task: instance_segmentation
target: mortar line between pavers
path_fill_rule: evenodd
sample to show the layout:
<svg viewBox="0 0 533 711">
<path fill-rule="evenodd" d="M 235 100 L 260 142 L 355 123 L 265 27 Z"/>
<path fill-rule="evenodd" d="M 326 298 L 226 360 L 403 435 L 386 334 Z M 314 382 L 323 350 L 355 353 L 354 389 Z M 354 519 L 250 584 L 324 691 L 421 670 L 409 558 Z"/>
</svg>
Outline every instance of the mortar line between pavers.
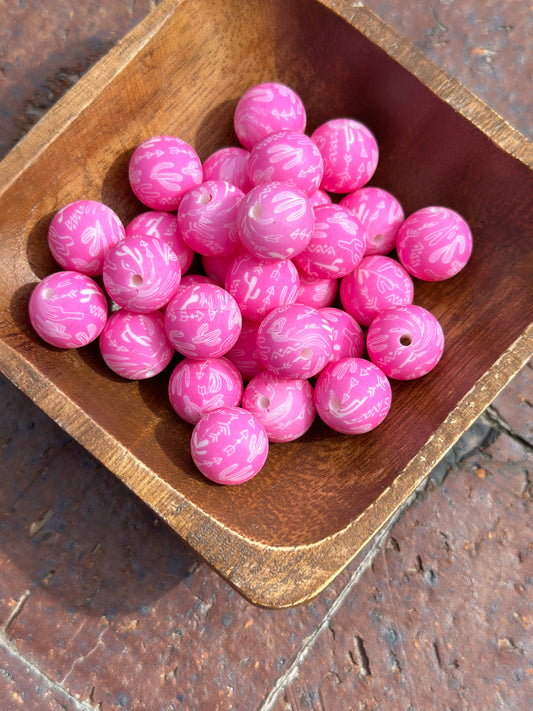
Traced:
<svg viewBox="0 0 533 711">
<path fill-rule="evenodd" d="M 517 441 L 529 451 L 533 451 L 533 445 L 511 428 L 498 412 L 496 407 L 491 403 L 482 415 L 491 426 L 500 431 L 508 435 Z"/>
</svg>

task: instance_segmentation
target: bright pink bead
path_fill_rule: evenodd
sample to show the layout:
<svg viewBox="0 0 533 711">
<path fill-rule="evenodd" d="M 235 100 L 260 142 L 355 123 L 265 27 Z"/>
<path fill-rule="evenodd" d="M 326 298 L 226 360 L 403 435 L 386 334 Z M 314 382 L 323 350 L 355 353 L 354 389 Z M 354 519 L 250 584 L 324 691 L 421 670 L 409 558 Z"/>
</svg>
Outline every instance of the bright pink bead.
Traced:
<svg viewBox="0 0 533 711">
<path fill-rule="evenodd" d="M 387 254 L 395 248 L 397 233 L 404 219 L 404 214 L 402 206 L 394 196 L 385 190 L 374 187 L 363 187 L 345 196 L 339 203 L 354 213 L 364 227 L 366 234 L 366 246 L 365 255 Z"/>
<path fill-rule="evenodd" d="M 306 125 L 306 112 L 303 102 L 294 90 L 283 84 L 276 82 L 266 82 L 254 86 L 245 91 L 238 102 L 234 114 L 234 130 L 242 146 L 250 151 L 256 143 L 269 134 L 281 130 L 291 130 L 304 133 Z"/>
<path fill-rule="evenodd" d="M 184 194 L 203 181 L 203 171 L 201 161 L 193 148 L 183 140 L 175 136 L 161 135 L 146 140 L 135 149 L 129 162 L 128 174 L 131 187 L 137 198 L 151 209 L 162 211 L 172 211 L 177 209 Z"/>
<path fill-rule="evenodd" d="M 207 276 L 202 274 L 187 274 L 182 277 L 180 284 L 180 288 L 188 285 L 203 284 L 212 284 L 219 285 L 214 280 Z"/>
<path fill-rule="evenodd" d="M 318 415 L 332 429 L 344 434 L 361 434 L 369 432 L 383 422 L 390 409 L 391 403 L 391 386 L 385 374 L 373 363 L 365 359 L 348 357 L 339 361 L 330 363 L 319 375 L 314 389 L 315 403 Z"/>
<path fill-rule="evenodd" d="M 291 260 L 265 260 L 259 259 L 250 253 L 244 251 L 235 257 L 226 274 L 224 287 L 235 299 L 241 311 L 242 316 L 250 320 L 259 322 L 271 311 L 279 306 L 296 301 L 299 288 L 299 277 L 297 269 Z"/>
<path fill-rule="evenodd" d="M 324 190 L 318 188 L 309 198 L 312 208 L 319 206 L 320 205 L 329 204 L 333 203 L 330 197 Z"/>
<path fill-rule="evenodd" d="M 266 462 L 269 447 L 267 435 L 263 426 L 255 416 L 240 407 L 224 407 L 205 414 L 194 427 L 191 439 L 191 454 L 194 462 L 201 473 L 210 480 L 219 484 L 230 485 L 240 484 L 256 476 Z"/>
<path fill-rule="evenodd" d="M 154 237 L 135 236 L 126 238 L 112 248 L 109 252 L 104 263 L 103 280 L 106 291 L 118 305 L 131 311 L 146 313 L 159 309 L 166 305 L 177 289 L 181 278 L 181 269 L 177 256 L 166 242 Z"/>
<path fill-rule="evenodd" d="M 333 348 L 331 361 L 337 361 L 347 357 L 355 357 L 359 358 L 363 356 L 365 348 L 365 339 L 363 331 L 359 323 L 348 313 L 344 310 L 332 307 L 320 308 L 320 313 L 326 318 L 331 328 Z"/>
<path fill-rule="evenodd" d="M 165 325 L 169 339 L 179 353 L 187 357 L 198 359 L 221 357 L 234 346 L 241 330 L 242 318 L 239 308 L 234 298 L 220 286 L 207 283 L 193 283 L 179 288 L 165 310 Z"/>
<path fill-rule="evenodd" d="M 373 134 L 364 124 L 349 118 L 338 118 L 325 122 L 314 131 L 311 137 L 318 147 L 323 158 L 324 172 L 321 188 L 327 191 L 335 193 L 349 193 L 365 185 L 373 175 L 377 167 L 379 154 L 377 142 Z"/>
<path fill-rule="evenodd" d="M 263 259 L 283 259 L 292 258 L 306 247 L 311 238 L 314 222 L 313 210 L 306 196 L 298 190 L 282 183 L 275 182 L 257 186 L 251 189 L 241 202 L 238 209 L 237 222 L 240 239 L 246 249 L 256 256 Z"/>
<path fill-rule="evenodd" d="M 217 256 L 211 256 L 201 255 L 201 261 L 202 267 L 206 275 L 207 276 L 220 286 L 224 286 L 227 270 L 237 254 L 241 251 L 245 251 L 242 246 L 240 251 L 239 249 L 235 252 L 230 254 Z"/>
<path fill-rule="evenodd" d="M 364 230 L 358 219 L 348 209 L 336 204 L 330 204 L 314 207 L 315 223 L 311 239 L 305 249 L 295 256 L 294 260 L 298 267 L 311 276 L 341 278 L 357 267 L 363 256 L 366 246 L 366 239 Z"/>
<path fill-rule="evenodd" d="M 249 381 L 244 391 L 242 402 L 242 407 L 256 416 L 264 426 L 270 442 L 285 442 L 292 441 L 302 436 L 312 426 L 316 413 L 314 402 L 313 388 L 308 380 L 283 378 L 271 372 L 264 370 Z"/>
<path fill-rule="evenodd" d="M 48 245 L 51 253 L 57 263 L 65 270 L 77 271 L 90 276 L 97 276 L 102 274 L 104 260 L 110 248 L 125 237 L 125 230 L 121 221 L 114 211 L 103 203 L 92 200 L 78 200 L 62 207 L 53 217 L 48 230 Z"/>
<path fill-rule="evenodd" d="M 331 359 L 333 345 L 331 335 L 331 329 L 327 321 L 317 309 L 297 303 L 281 306 L 269 313 L 261 323 L 258 330 L 257 345 L 259 356 L 265 368 L 283 377 L 304 379 L 316 375 Z"/>
<path fill-rule="evenodd" d="M 106 322 L 108 312 L 106 296 L 96 282 L 88 276 L 74 271 L 60 271 L 46 276 L 34 289 L 29 299 L 29 318 L 34 329 L 41 338 L 51 345 L 64 349 L 77 348 L 88 344 L 99 336 Z"/>
<path fill-rule="evenodd" d="M 111 370 L 122 377 L 134 380 L 141 380 L 150 378 L 163 371 L 170 362 L 175 351 L 167 338 L 164 326 L 163 315 L 157 311 L 149 313 L 137 313 L 120 309 L 110 315 L 100 337 L 99 343 L 100 351 L 104 361 Z"/>
<path fill-rule="evenodd" d="M 229 146 L 220 149 L 211 154 L 203 163 L 204 180 L 220 180 L 228 182 L 236 186 L 245 193 L 251 189 L 252 185 L 249 175 L 248 170 L 249 151 L 241 147 L 235 146 Z"/>
<path fill-rule="evenodd" d="M 468 225 L 462 216 L 450 208 L 430 206 L 418 210 L 405 219 L 398 232 L 396 246 L 399 260 L 413 276 L 426 281 L 442 281 L 455 275 L 468 263 L 473 247 L 472 235 Z"/>
<path fill-rule="evenodd" d="M 237 231 L 236 220 L 237 210 L 244 193 L 238 188 L 224 181 L 206 181 L 185 194 L 180 203 L 177 214 L 177 219 L 180 232 L 183 239 L 190 248 L 199 254 L 211 256 L 219 256 L 236 252 L 241 245 Z"/>
<path fill-rule="evenodd" d="M 183 419 L 191 424 L 196 424 L 204 414 L 222 407 L 240 405 L 243 391 L 243 380 L 236 366 L 224 357 L 200 360 L 184 359 L 177 364 L 172 373 L 169 380 L 168 392 L 171 405 L 177 414 Z"/>
<path fill-rule="evenodd" d="M 368 326 L 379 313 L 389 307 L 413 303 L 414 286 L 410 275 L 400 263 L 391 257 L 380 255 L 364 256 L 357 268 L 342 279 L 340 287 L 340 296 L 343 307 L 349 313 L 363 326 Z"/>
<path fill-rule="evenodd" d="M 410 380 L 427 374 L 436 366 L 442 355 L 444 347 L 444 335 L 440 323 L 432 313 L 422 307 L 415 305 L 407 305 L 387 309 L 378 315 L 370 325 L 367 335 L 367 349 L 370 359 L 384 371 L 388 377 L 400 380 Z"/>
<path fill-rule="evenodd" d="M 321 154 L 317 146 L 306 134 L 295 131 L 280 131 L 268 135 L 255 145 L 251 151 L 249 161 L 249 174 L 253 185 L 259 185 L 272 182 L 282 182 L 303 192 L 307 197 L 311 197 L 320 186 L 323 174 L 323 163 Z"/>
<path fill-rule="evenodd" d="M 300 285 L 297 297 L 296 302 L 319 308 L 331 306 L 336 298 L 339 283 L 338 279 L 331 277 L 313 277 L 298 269 L 300 280 Z"/>
<path fill-rule="evenodd" d="M 126 236 L 146 236 L 155 237 L 165 242 L 167 242 L 178 258 L 182 274 L 184 274 L 190 267 L 194 257 L 194 251 L 184 242 L 178 229 L 177 218 L 174 213 L 151 210 L 143 213 L 135 217 L 126 227 Z"/>
<path fill-rule="evenodd" d="M 243 318 L 241 331 L 235 345 L 225 355 L 238 369 L 244 381 L 248 381 L 253 377 L 263 370 L 264 367 L 259 357 L 257 346 L 257 335 L 259 326 L 259 322 L 254 322 Z"/>
</svg>

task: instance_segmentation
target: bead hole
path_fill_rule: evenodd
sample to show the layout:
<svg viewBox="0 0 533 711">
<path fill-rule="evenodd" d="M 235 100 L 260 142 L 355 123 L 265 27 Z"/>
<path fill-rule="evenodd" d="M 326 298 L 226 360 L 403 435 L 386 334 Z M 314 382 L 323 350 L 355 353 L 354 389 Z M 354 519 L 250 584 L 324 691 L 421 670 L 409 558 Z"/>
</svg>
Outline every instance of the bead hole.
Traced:
<svg viewBox="0 0 533 711">
<path fill-rule="evenodd" d="M 263 210 L 262 205 L 258 204 L 256 204 L 251 207 L 249 211 L 249 216 L 252 218 L 259 218 L 263 215 Z"/>
<path fill-rule="evenodd" d="M 54 297 L 55 293 L 55 290 L 51 287 L 46 287 L 43 291 L 42 296 L 44 300 L 50 300 Z"/>
<path fill-rule="evenodd" d="M 200 204 L 208 204 L 212 199 L 212 195 L 208 193 L 203 193 L 200 198 L 199 200 Z"/>
<path fill-rule="evenodd" d="M 258 401 L 258 404 L 261 409 L 265 410 L 269 407 L 271 403 L 269 398 L 265 396 L 261 396 Z"/>
<path fill-rule="evenodd" d="M 138 274 L 134 274 L 131 278 L 131 284 L 132 286 L 137 288 L 143 285 L 143 279 L 142 275 Z"/>
<path fill-rule="evenodd" d="M 300 352 L 300 357 L 305 360 L 309 360 L 313 357 L 313 353 L 312 349 L 308 347 L 304 347 Z"/>
<path fill-rule="evenodd" d="M 384 235 L 382 234 L 378 234 L 374 236 L 373 241 L 373 242 L 376 247 L 380 247 L 383 244 L 384 240 Z"/>
<path fill-rule="evenodd" d="M 404 334 L 400 337 L 399 341 L 402 346 L 408 346 L 412 344 L 412 339 L 410 335 L 408 334 Z"/>
<path fill-rule="evenodd" d="M 342 405 L 341 401 L 338 397 L 334 396 L 333 395 L 330 399 L 329 403 L 330 411 L 335 412 L 339 412 L 341 409 Z"/>
</svg>

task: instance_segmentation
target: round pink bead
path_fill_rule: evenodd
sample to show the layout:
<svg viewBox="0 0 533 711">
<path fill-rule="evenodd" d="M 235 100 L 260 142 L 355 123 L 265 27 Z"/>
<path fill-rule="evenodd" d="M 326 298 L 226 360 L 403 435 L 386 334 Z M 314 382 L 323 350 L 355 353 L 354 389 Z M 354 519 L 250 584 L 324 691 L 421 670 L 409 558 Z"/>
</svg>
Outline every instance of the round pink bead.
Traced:
<svg viewBox="0 0 533 711">
<path fill-rule="evenodd" d="M 462 216 L 450 208 L 429 206 L 418 210 L 405 219 L 398 232 L 396 246 L 399 260 L 413 276 L 426 281 L 442 281 L 455 275 L 468 263 L 473 247 L 472 235 L 468 225 Z"/>
<path fill-rule="evenodd" d="M 390 257 L 382 255 L 364 256 L 357 268 L 342 279 L 340 287 L 340 296 L 343 307 L 349 313 L 363 326 L 368 326 L 378 314 L 389 307 L 413 303 L 414 287 L 410 275 L 398 261 Z"/>
<path fill-rule="evenodd" d="M 263 370 L 264 367 L 259 357 L 257 346 L 257 335 L 259 326 L 259 322 L 254 322 L 243 318 L 241 331 L 235 345 L 227 352 L 226 356 L 238 369 L 244 381 L 248 381 L 253 377 Z"/>
<path fill-rule="evenodd" d="M 238 370 L 227 358 L 221 357 L 201 360 L 183 359 L 175 368 L 170 376 L 168 390 L 170 403 L 177 414 L 183 419 L 191 424 L 196 424 L 206 413 L 223 407 L 240 405 L 243 392 L 243 380 Z"/>
<path fill-rule="evenodd" d="M 331 429 L 344 434 L 361 434 L 369 432 L 383 422 L 390 409 L 391 403 L 391 386 L 385 374 L 373 363 L 365 359 L 349 357 L 329 364 L 318 377 L 314 390 L 315 402 L 318 415 Z"/>
<path fill-rule="evenodd" d="M 226 274 L 224 287 L 235 299 L 241 311 L 242 316 L 250 320 L 259 322 L 271 311 L 279 306 L 295 302 L 299 288 L 299 277 L 297 269 L 291 260 L 262 260 L 245 251 L 235 257 Z"/>
<path fill-rule="evenodd" d="M 165 325 L 169 339 L 180 354 L 195 359 L 215 358 L 223 355 L 233 347 L 241 330 L 242 318 L 239 308 L 234 298 L 220 286 L 207 283 L 202 284 L 195 283 L 179 288 L 165 310 Z"/>
<path fill-rule="evenodd" d="M 306 304 L 316 308 L 327 307 L 333 304 L 337 294 L 339 281 L 333 277 L 313 277 L 298 269 L 300 280 L 300 285 L 296 301 L 298 303 Z"/>
<path fill-rule="evenodd" d="M 110 315 L 100 337 L 99 343 L 100 351 L 104 361 L 113 372 L 125 378 L 135 380 L 148 379 L 163 371 L 170 362 L 175 351 L 167 338 L 164 326 L 163 316 L 160 312 L 140 313 L 120 309 Z"/>
<path fill-rule="evenodd" d="M 248 170 L 249 151 L 241 147 L 235 146 L 229 146 L 220 149 L 211 154 L 203 163 L 204 180 L 220 180 L 228 182 L 236 186 L 245 193 L 251 189 L 252 185 L 249 175 Z"/>
<path fill-rule="evenodd" d="M 154 237 L 135 236 L 126 238 L 112 248 L 106 258 L 103 271 L 103 280 L 106 291 L 118 305 L 131 311 L 146 313 L 156 310 L 165 306 L 178 288 L 181 277 L 181 270 L 177 256 L 166 242 Z"/>
<path fill-rule="evenodd" d="M 224 407 L 205 414 L 194 427 L 191 439 L 191 454 L 194 462 L 201 473 L 210 480 L 219 484 L 230 485 L 240 484 L 254 477 L 264 467 L 268 454 L 268 438 L 263 426 L 255 416 L 240 407 Z"/>
<path fill-rule="evenodd" d="M 77 348 L 88 344 L 99 336 L 106 322 L 108 312 L 106 296 L 96 282 L 88 276 L 74 271 L 60 271 L 46 276 L 34 289 L 29 299 L 29 316 L 31 324 L 38 335 L 49 344 L 64 349 Z"/>
<path fill-rule="evenodd" d="M 77 271 L 90 276 L 97 276 L 102 274 L 104 260 L 110 248 L 125 237 L 125 230 L 121 221 L 114 211 L 103 203 L 92 200 L 78 200 L 62 207 L 53 217 L 48 230 L 48 246 L 55 261 L 65 270 Z"/>
<path fill-rule="evenodd" d="M 316 375 L 331 359 L 333 345 L 331 335 L 331 329 L 328 322 L 316 308 L 294 303 L 279 307 L 268 314 L 258 327 L 257 344 L 259 356 L 265 368 L 283 377 L 305 379 Z"/>
<path fill-rule="evenodd" d="M 374 187 L 363 187 L 345 196 L 339 203 L 350 210 L 360 221 L 366 231 L 366 246 L 365 255 L 387 254 L 395 248 L 397 233 L 404 219 L 404 214 L 402 206 L 394 196 L 385 190 Z"/>
<path fill-rule="evenodd" d="M 358 219 L 348 209 L 336 204 L 314 207 L 315 223 L 311 239 L 305 249 L 294 257 L 294 261 L 300 268 L 311 276 L 341 278 L 357 267 L 363 256 L 366 245 L 366 239 L 364 230 Z"/>
<path fill-rule="evenodd" d="M 219 285 L 214 280 L 207 276 L 202 274 L 187 274 L 182 277 L 180 284 L 180 288 L 190 285 L 203 284 L 212 284 Z"/>
<path fill-rule="evenodd" d="M 225 181 L 207 181 L 192 189 L 182 198 L 177 215 L 178 226 L 183 239 L 190 248 L 199 254 L 211 256 L 217 256 L 234 253 L 241 245 L 237 231 L 236 223 L 237 209 L 244 195 L 240 189 Z"/>
<path fill-rule="evenodd" d="M 314 401 L 313 389 L 308 380 L 283 378 L 271 372 L 263 370 L 250 381 L 244 390 L 242 402 L 242 407 L 257 417 L 264 426 L 270 442 L 285 442 L 292 441 L 302 436 L 312 426 L 316 413 Z"/>
<path fill-rule="evenodd" d="M 347 357 L 354 357 L 359 358 L 363 356 L 365 348 L 365 339 L 363 331 L 359 323 L 348 313 L 344 310 L 332 307 L 320 308 L 320 313 L 326 318 L 331 328 L 333 347 L 331 361 L 337 361 Z"/>
<path fill-rule="evenodd" d="M 317 146 L 306 134 L 294 131 L 280 131 L 268 135 L 255 145 L 250 154 L 249 163 L 249 173 L 253 186 L 273 182 L 281 182 L 298 189 L 309 197 L 313 195 L 321 184 L 323 173 L 323 163 L 321 154 Z"/>
<path fill-rule="evenodd" d="M 291 130 L 304 133 L 306 125 L 306 112 L 303 102 L 295 91 L 286 85 L 275 82 L 266 82 L 254 86 L 245 91 L 238 102 L 234 114 L 234 130 L 242 146 L 249 150 L 264 137 L 271 133 L 281 130 Z"/>
<path fill-rule="evenodd" d="M 201 263 L 204 271 L 207 276 L 220 286 L 224 286 L 226 274 L 229 267 L 237 255 L 242 250 L 244 253 L 244 247 L 242 246 L 240 251 L 239 249 L 235 252 L 230 254 L 217 256 L 211 256 L 201 255 Z"/>
<path fill-rule="evenodd" d="M 313 210 L 306 196 L 298 190 L 279 182 L 274 182 L 252 188 L 240 203 L 237 218 L 239 236 L 245 248 L 257 257 L 264 259 L 285 259 L 293 257 L 304 249 L 311 239 L 314 222 Z"/>
<path fill-rule="evenodd" d="M 373 134 L 364 124 L 349 118 L 338 118 L 325 122 L 314 131 L 311 137 L 318 147 L 323 158 L 324 172 L 321 188 L 327 191 L 335 193 L 349 193 L 365 185 L 373 175 L 377 167 L 379 154 L 377 142 Z"/>
<path fill-rule="evenodd" d="M 411 380 L 422 376 L 430 372 L 440 360 L 444 347 L 444 335 L 440 323 L 432 313 L 422 307 L 413 305 L 388 308 L 376 317 L 369 328 L 367 335 L 367 349 L 370 359 L 384 371 L 388 377 L 400 380 Z"/>
<path fill-rule="evenodd" d="M 167 242 L 178 258 L 182 274 L 184 274 L 190 267 L 194 257 L 194 251 L 184 241 L 178 229 L 177 218 L 173 213 L 152 210 L 143 213 L 135 217 L 126 227 L 126 236 L 146 236 L 155 237 L 165 242 Z"/>
<path fill-rule="evenodd" d="M 313 208 L 319 206 L 319 205 L 330 204 L 332 203 L 331 197 L 323 190 L 319 188 L 309 197 L 310 203 Z"/>
<path fill-rule="evenodd" d="M 183 140 L 173 136 L 163 135 L 153 137 L 143 142 L 136 148 L 131 157 L 128 170 L 129 180 L 133 192 L 140 201 L 151 209 L 163 211 L 172 211 L 177 209 L 184 194 L 189 190 L 202 182 L 203 178 L 203 171 L 201 161 L 193 148 Z"/>
</svg>

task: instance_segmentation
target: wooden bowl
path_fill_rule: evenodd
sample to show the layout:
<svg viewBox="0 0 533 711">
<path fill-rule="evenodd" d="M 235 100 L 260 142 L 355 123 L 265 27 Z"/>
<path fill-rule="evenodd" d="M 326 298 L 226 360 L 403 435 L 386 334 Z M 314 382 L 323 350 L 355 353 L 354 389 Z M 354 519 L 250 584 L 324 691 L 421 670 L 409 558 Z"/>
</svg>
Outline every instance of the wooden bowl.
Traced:
<svg viewBox="0 0 533 711">
<path fill-rule="evenodd" d="M 365 8 L 346 0 L 183 0 L 165 0 L 82 79 L 9 154 L 0 166 L 0 367 L 9 378 L 115 474 L 252 603 L 274 607 L 290 606 L 309 600 L 325 587 L 406 501 L 450 447 L 531 355 L 533 335 L 533 144 Z M 393 406 L 385 422 L 370 434 L 352 437 L 339 435 L 317 422 L 303 438 L 290 444 L 274 444 L 262 473 L 248 483 L 230 488 L 213 485 L 196 472 L 188 449 L 192 427 L 179 420 L 167 401 L 168 370 L 151 381 L 129 383 L 106 370 L 95 343 L 76 351 L 61 351 L 47 346 L 32 332 L 27 315 L 28 296 L 38 280 L 57 268 L 47 250 L 46 235 L 51 216 L 63 205 L 80 197 L 101 200 L 117 211 L 125 223 L 145 208 L 134 198 L 127 181 L 127 164 L 132 151 L 144 138 L 166 132 L 190 141 L 203 159 L 220 146 L 236 144 L 231 117 L 237 101 L 247 87 L 264 80 L 280 80 L 298 91 L 308 111 L 308 132 L 326 119 L 348 115 L 369 125 L 380 145 L 380 165 L 371 183 L 392 191 L 408 213 L 426 205 L 446 205 L 460 212 L 471 225 L 475 244 L 472 259 L 459 275 L 442 283 L 415 283 L 415 302 L 431 310 L 440 320 L 446 336 L 445 354 L 434 372 L 415 382 L 393 382 Z"/>
</svg>

